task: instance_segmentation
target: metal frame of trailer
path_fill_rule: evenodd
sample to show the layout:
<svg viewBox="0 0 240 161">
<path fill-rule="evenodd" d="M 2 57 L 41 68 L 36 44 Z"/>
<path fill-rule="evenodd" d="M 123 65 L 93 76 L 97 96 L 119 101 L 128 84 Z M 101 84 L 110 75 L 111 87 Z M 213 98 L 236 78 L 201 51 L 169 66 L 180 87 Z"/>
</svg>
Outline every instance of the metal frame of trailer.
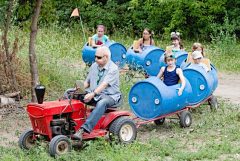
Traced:
<svg viewBox="0 0 240 161">
<path fill-rule="evenodd" d="M 201 102 L 195 105 L 189 106 L 187 106 L 182 109 L 178 111 L 176 111 L 172 113 L 167 114 L 156 118 L 144 121 L 137 121 L 137 120 L 141 118 L 137 117 L 132 118 L 132 120 L 136 120 L 136 124 L 136 125 L 138 129 L 141 125 L 146 124 L 150 122 L 154 122 L 156 125 L 160 125 L 164 123 L 166 117 L 173 116 L 173 115 L 177 115 L 180 120 L 180 123 L 181 127 L 188 127 L 190 126 L 192 121 L 191 114 L 189 111 L 189 109 L 198 107 L 199 106 L 206 102 L 210 105 L 211 110 L 217 110 L 217 100 L 215 96 L 211 95 L 210 96 Z M 177 119 L 175 118 L 169 118 L 172 119 Z"/>
</svg>

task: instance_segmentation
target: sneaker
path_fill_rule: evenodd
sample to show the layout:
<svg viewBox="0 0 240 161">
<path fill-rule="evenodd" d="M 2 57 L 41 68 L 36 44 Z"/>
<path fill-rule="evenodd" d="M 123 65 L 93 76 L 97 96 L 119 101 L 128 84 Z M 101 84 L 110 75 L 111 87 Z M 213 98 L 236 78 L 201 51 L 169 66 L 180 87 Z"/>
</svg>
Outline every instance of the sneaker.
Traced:
<svg viewBox="0 0 240 161">
<path fill-rule="evenodd" d="M 77 140 L 81 141 L 82 139 L 82 137 L 84 133 L 84 129 L 82 128 L 80 128 L 72 137 L 76 140 Z"/>
</svg>

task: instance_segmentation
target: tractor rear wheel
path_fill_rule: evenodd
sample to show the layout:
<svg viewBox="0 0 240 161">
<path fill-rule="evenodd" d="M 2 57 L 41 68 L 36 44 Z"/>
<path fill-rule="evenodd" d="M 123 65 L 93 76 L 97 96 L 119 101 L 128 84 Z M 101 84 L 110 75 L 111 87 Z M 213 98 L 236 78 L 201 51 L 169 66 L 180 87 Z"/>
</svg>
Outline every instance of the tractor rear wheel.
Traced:
<svg viewBox="0 0 240 161">
<path fill-rule="evenodd" d="M 117 137 L 118 141 L 121 142 L 125 143 L 129 143 L 133 142 L 136 138 L 137 134 L 137 130 L 135 122 L 129 118 L 125 117 L 118 117 L 120 118 L 116 118 L 111 124 L 109 130 L 109 135 L 111 140 L 114 140 L 114 137 Z"/>
</svg>

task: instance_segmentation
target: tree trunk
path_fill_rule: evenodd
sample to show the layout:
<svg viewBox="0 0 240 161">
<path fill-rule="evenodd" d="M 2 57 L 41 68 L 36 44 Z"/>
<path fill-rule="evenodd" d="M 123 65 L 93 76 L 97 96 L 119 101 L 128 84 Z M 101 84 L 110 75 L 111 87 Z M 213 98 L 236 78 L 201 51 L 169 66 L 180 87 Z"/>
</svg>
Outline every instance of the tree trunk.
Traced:
<svg viewBox="0 0 240 161">
<path fill-rule="evenodd" d="M 3 94 L 3 90 L 1 82 L 1 74 L 0 76 L 0 95 Z"/>
<path fill-rule="evenodd" d="M 9 46 L 7 39 L 7 35 L 9 27 L 11 15 L 12 12 L 11 12 L 14 0 L 11 0 L 10 3 L 10 4 L 7 16 L 7 21 L 4 37 L 4 43 L 6 54 L 7 60 L 9 67 L 12 80 L 13 86 L 15 91 L 19 91 L 18 86 L 16 79 L 13 65 L 11 61 L 11 57 L 8 50 L 8 44 Z"/>
<path fill-rule="evenodd" d="M 19 92 L 9 93 L 4 95 L 4 96 L 9 98 L 16 97 L 20 94 L 20 90 Z M 0 96 L 1 98 L 1 94 Z"/>
<path fill-rule="evenodd" d="M 34 88 L 38 85 L 40 84 L 39 79 L 38 71 L 38 67 L 37 56 L 35 50 L 35 45 L 37 33 L 37 23 L 41 7 L 41 5 L 43 2 L 43 0 L 38 0 L 36 7 L 34 11 L 34 13 L 31 26 L 30 40 L 29 47 L 29 52 L 30 64 L 31 80 L 32 78 L 31 86 L 32 102 L 37 102 L 37 100 Z"/>
</svg>

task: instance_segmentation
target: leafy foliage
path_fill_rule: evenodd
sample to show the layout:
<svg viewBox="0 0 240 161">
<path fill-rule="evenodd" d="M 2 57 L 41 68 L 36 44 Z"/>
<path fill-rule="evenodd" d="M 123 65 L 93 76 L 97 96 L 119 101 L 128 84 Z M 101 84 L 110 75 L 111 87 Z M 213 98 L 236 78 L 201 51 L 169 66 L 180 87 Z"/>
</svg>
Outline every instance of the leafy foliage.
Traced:
<svg viewBox="0 0 240 161">
<path fill-rule="evenodd" d="M 224 21 L 223 17 L 228 13 L 229 22 L 235 26 L 235 31 L 237 35 L 240 35 L 240 2 L 237 0 L 224 0 L 220 1 L 216 0 L 206 0 L 202 1 L 198 0 L 132 0 L 131 1 L 127 0 L 85 0 L 81 1 L 67 0 L 52 1 L 54 0 L 45 0 L 41 8 L 39 24 L 50 24 L 52 23 L 60 25 L 64 27 L 74 27 L 79 25 L 79 17 L 70 18 L 70 14 L 75 8 L 79 8 L 84 25 L 90 32 L 95 32 L 95 29 L 98 24 L 102 24 L 107 27 L 108 33 L 113 34 L 117 29 L 125 32 L 137 35 L 142 32 L 143 29 L 147 27 L 153 30 L 155 34 L 168 34 L 173 31 L 180 31 L 184 37 L 196 37 L 199 35 L 207 35 L 208 41 L 210 38 L 209 36 L 212 31 L 211 21 L 213 21 L 220 26 Z M 37 0 L 30 1 L 28 0 L 15 0 L 13 15 L 13 20 L 16 25 L 29 28 L 31 19 Z M 0 3 L 0 11 L 6 11 L 8 5 L 7 1 Z M 4 23 L 6 15 L 0 15 L 0 22 Z"/>
</svg>

